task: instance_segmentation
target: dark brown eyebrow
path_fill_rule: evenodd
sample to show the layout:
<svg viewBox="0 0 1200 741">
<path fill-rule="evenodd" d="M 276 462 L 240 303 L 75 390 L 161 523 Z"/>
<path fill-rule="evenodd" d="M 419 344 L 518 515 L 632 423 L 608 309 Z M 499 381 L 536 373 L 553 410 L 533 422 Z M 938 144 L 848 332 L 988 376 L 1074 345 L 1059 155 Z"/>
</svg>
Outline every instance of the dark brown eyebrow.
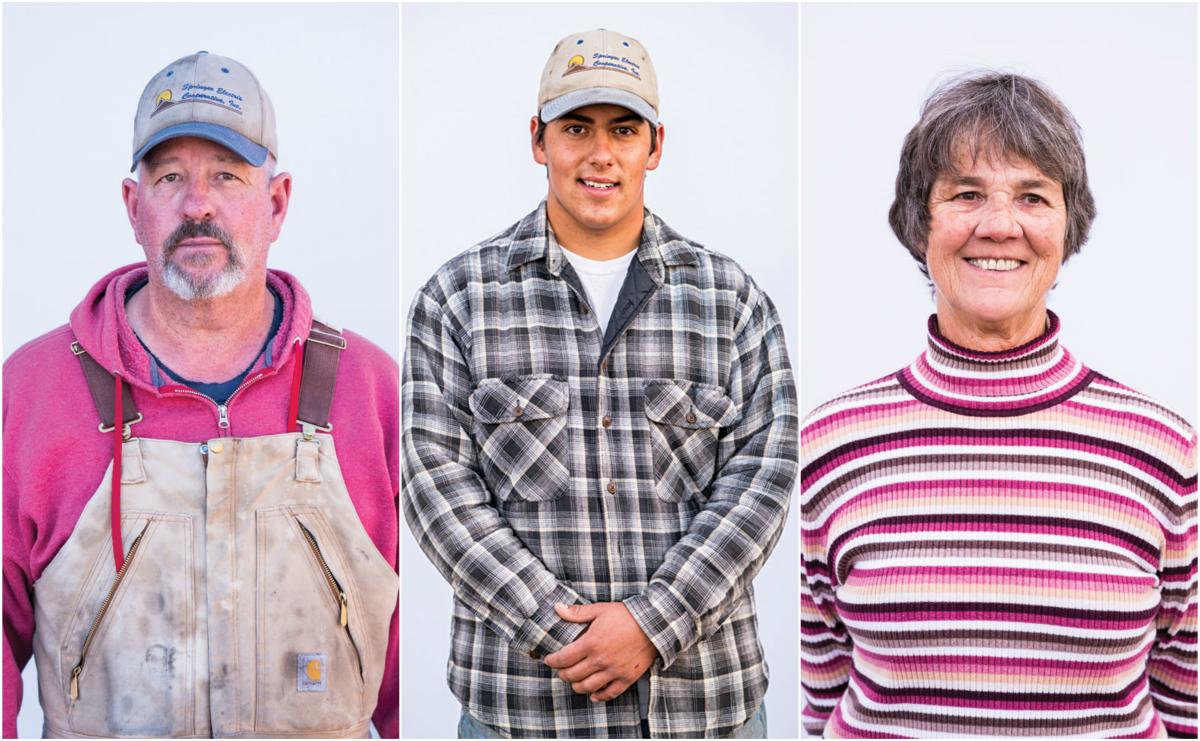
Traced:
<svg viewBox="0 0 1200 741">
<path fill-rule="evenodd" d="M 628 113 L 615 118 L 607 122 L 608 125 L 613 125 L 631 122 L 641 122 L 645 120 L 636 113 Z M 573 112 L 564 114 L 559 119 L 571 120 L 591 125 L 596 123 L 595 119 Z"/>
<path fill-rule="evenodd" d="M 1052 182 L 1044 179 L 1034 178 L 1036 179 L 1028 179 L 1017 182 L 1018 189 L 1023 190 L 1040 189 L 1051 188 L 1053 184 Z"/>
<path fill-rule="evenodd" d="M 1023 180 L 1017 182 L 1017 190 L 1024 190 L 1052 188 L 1052 181 L 1040 178 L 1032 178 Z M 975 176 L 960 175 L 956 175 L 949 178 L 950 184 L 956 186 L 981 187 L 984 185 L 983 179 Z"/>
<path fill-rule="evenodd" d="M 984 183 L 982 179 L 974 176 L 959 175 L 955 175 L 949 179 L 951 185 L 959 186 L 982 187 Z"/>
</svg>

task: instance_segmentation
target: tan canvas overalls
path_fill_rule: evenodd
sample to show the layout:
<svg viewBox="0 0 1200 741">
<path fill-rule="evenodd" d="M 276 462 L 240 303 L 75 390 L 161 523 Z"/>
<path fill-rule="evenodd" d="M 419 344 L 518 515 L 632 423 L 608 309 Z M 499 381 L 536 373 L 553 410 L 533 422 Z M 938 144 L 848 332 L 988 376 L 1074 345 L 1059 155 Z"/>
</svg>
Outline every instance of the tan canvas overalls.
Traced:
<svg viewBox="0 0 1200 741">
<path fill-rule="evenodd" d="M 337 365 L 345 341 L 337 331 L 315 322 L 293 380 L 289 432 L 252 438 L 215 437 L 202 444 L 132 437 L 130 425 L 140 420 L 127 386 L 75 345 L 101 417 L 101 431 L 114 434 L 115 463 L 82 512 L 76 529 L 34 585 L 36 628 L 33 642 L 47 737 L 366 737 L 381 683 L 390 623 L 398 588 L 397 577 L 364 530 L 344 484 L 327 423 Z"/>
</svg>

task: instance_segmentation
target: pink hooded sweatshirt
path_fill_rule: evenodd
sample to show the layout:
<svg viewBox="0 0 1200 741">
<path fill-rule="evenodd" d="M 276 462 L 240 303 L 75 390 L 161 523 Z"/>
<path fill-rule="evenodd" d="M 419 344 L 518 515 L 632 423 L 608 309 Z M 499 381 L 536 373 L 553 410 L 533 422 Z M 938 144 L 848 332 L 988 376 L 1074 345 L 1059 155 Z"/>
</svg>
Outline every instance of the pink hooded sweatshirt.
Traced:
<svg viewBox="0 0 1200 741">
<path fill-rule="evenodd" d="M 100 485 L 112 457 L 112 435 L 98 432 L 99 421 L 79 362 L 69 348 L 74 339 L 107 370 L 119 370 L 132 387 L 133 398 L 144 419 L 132 429 L 135 436 L 198 443 L 217 436 L 250 437 L 288 432 L 287 420 L 297 338 L 307 338 L 314 317 L 309 296 L 294 277 L 282 271 L 269 271 L 267 280 L 283 300 L 285 314 L 271 349 L 272 365 L 265 366 L 265 352 L 228 405 L 229 429 L 219 429 L 217 405 L 196 395 L 160 393 L 151 382 L 149 358 L 127 322 L 124 300 L 126 289 L 147 277 L 145 262 L 119 268 L 100 280 L 71 314 L 70 322 L 28 343 L 12 354 L 3 366 L 3 733 L 6 738 L 17 737 L 17 715 L 22 699 L 21 671 L 31 657 L 34 626 L 32 587 L 71 534 L 84 507 Z M 352 502 L 367 533 L 394 570 L 398 561 L 399 420 L 398 399 L 399 371 L 394 359 L 362 337 L 345 331 L 347 345 L 341 356 L 330 415 L 338 460 Z M 392 614 L 384 677 L 373 721 L 382 738 L 398 738 L 398 612 Z"/>
</svg>

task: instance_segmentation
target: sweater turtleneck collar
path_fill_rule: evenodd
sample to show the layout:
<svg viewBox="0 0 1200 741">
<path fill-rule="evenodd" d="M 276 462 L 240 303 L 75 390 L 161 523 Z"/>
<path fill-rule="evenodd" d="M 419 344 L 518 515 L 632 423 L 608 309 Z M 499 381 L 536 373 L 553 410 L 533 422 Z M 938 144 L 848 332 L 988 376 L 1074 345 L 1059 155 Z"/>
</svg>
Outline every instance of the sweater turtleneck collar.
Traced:
<svg viewBox="0 0 1200 741">
<path fill-rule="evenodd" d="M 1095 375 L 1059 344 L 1060 321 L 1055 313 L 1048 311 L 1047 331 L 1035 339 L 1012 349 L 990 352 L 969 349 L 951 342 L 939 332 L 936 314 L 931 316 L 928 323 L 928 348 L 909 366 L 897 374 L 898 381 L 914 396 L 935 407 L 964 414 L 979 416 L 1013 416 L 1043 409 L 1064 401 L 1086 387 Z"/>
</svg>

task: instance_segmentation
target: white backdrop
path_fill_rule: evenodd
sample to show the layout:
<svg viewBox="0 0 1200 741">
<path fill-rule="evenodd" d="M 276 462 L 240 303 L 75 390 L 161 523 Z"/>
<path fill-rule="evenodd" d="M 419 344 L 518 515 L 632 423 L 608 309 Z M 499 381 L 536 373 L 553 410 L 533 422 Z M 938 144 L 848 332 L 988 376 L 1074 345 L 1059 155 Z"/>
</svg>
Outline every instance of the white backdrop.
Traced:
<svg viewBox="0 0 1200 741">
<path fill-rule="evenodd" d="M 1048 304 L 1063 320 L 1063 343 L 1089 366 L 1163 402 L 1196 423 L 1196 409 L 1196 204 L 1196 5 L 1017 4 L 806 5 L 802 12 L 802 407 L 806 413 L 836 393 L 899 369 L 925 348 L 925 318 L 935 310 L 919 268 L 891 232 L 887 222 L 902 139 L 916 121 L 922 101 L 945 77 L 979 67 L 1007 69 L 1042 80 L 1065 102 L 1082 127 L 1090 181 L 1099 211 L 1088 242 L 1063 268 Z"/>
<path fill-rule="evenodd" d="M 237 59 L 248 66 L 267 89 L 276 110 L 281 169 L 293 173 L 293 197 L 280 240 L 272 247 L 270 266 L 297 274 L 311 295 L 319 316 L 363 334 L 399 360 L 400 306 L 395 292 L 398 273 L 399 130 L 398 5 L 244 4 L 195 5 L 4 5 L 4 43 L 3 356 L 61 323 L 97 279 L 115 267 L 143 259 L 120 201 L 120 181 L 129 175 L 133 117 L 140 93 L 151 76 L 171 61 L 201 49 Z M 25 702 L 18 720 L 21 737 L 41 736 L 41 717 L 32 660 L 25 671 Z"/>
<path fill-rule="evenodd" d="M 771 296 L 783 320 L 795 368 L 800 339 L 797 324 L 798 199 L 797 8 L 791 4 L 587 4 L 571 5 L 404 5 L 402 12 L 403 181 L 402 300 L 406 309 L 414 293 L 443 262 L 529 213 L 546 194 L 545 170 L 531 160 L 527 122 L 535 112 L 539 75 L 556 41 L 572 32 L 605 26 L 638 39 L 648 50 L 658 74 L 666 135 L 662 165 L 647 175 L 647 206 L 681 233 L 737 260 Z M 402 736 L 453 736 L 460 708 L 446 685 L 451 590 L 406 532 L 402 540 Z M 771 671 L 767 703 L 771 738 L 797 737 L 798 554 L 794 512 L 776 549 L 756 581 L 761 633 Z"/>
</svg>

